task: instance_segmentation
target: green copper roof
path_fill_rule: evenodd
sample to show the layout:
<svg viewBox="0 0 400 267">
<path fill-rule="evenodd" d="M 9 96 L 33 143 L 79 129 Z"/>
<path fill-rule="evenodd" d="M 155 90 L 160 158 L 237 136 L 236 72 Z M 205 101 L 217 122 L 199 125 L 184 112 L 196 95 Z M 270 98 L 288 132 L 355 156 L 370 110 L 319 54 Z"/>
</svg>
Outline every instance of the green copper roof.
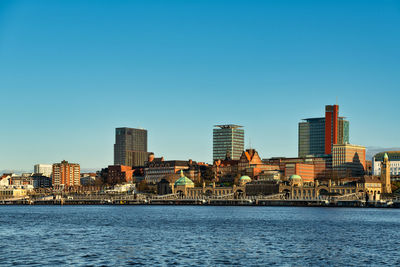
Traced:
<svg viewBox="0 0 400 267">
<path fill-rule="evenodd" d="M 195 186 L 194 185 L 193 181 L 183 175 L 183 171 L 181 169 L 181 177 L 173 184 L 176 186 L 184 186 L 191 185 Z"/>
<path fill-rule="evenodd" d="M 190 185 L 194 185 L 193 180 L 192 182 L 189 178 L 185 177 L 183 177 L 179 178 L 175 183 L 175 186 Z"/>
<path fill-rule="evenodd" d="M 290 179 L 293 180 L 302 179 L 302 177 L 298 175 L 295 174 L 295 175 L 290 176 Z"/>
<path fill-rule="evenodd" d="M 248 176 L 242 176 L 240 179 L 240 181 L 249 180 L 251 181 L 251 178 Z"/>
</svg>

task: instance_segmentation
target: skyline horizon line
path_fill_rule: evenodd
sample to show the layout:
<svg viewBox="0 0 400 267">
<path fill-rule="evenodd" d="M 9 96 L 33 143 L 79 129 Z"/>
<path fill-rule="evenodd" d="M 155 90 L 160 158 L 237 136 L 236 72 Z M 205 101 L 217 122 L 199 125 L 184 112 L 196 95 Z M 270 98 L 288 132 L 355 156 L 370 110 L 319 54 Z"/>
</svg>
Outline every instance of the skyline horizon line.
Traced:
<svg viewBox="0 0 400 267">
<path fill-rule="evenodd" d="M 377 146 L 371 145 L 373 146 L 367 146 L 350 142 L 349 144 L 354 145 L 364 146 L 366 150 L 366 156 L 369 155 L 369 156 L 366 160 L 372 159 L 373 155 L 370 154 L 369 151 L 374 151 L 374 154 L 381 152 L 389 151 L 388 149 L 400 149 L 400 147 L 383 147 Z M 245 129 L 246 128 L 245 124 L 241 123 L 240 125 L 232 122 L 226 124 L 216 123 L 212 123 L 213 127 L 225 126 L 230 125 L 238 126 Z M 148 131 L 148 129 L 143 127 L 133 127 L 119 126 L 113 128 L 115 132 L 115 130 L 125 128 L 135 129 Z M 255 148 L 253 144 L 251 144 L 250 137 L 247 143 L 245 139 L 245 146 L 244 151 L 247 149 L 256 149 L 259 154 L 261 152 Z M 262 157 L 262 159 L 279 158 L 295 158 L 300 156 L 278 156 L 274 155 L 269 157 Z M 96 166 L 98 167 L 94 167 L 90 166 L 92 167 L 88 167 L 82 168 L 88 170 L 100 170 L 105 167 Z M 189 157 L 188 159 L 190 159 L 208 164 L 212 164 L 213 160 L 210 161 L 206 160 L 198 160 Z M 32 170 L 24 168 L 20 169 L 11 168 L 9 169 L 7 168 L 3 170 L 13 170 L 17 171 Z M 54 163 L 49 163 L 37 162 L 32 165 L 39 164 L 56 164 Z M 314 119 L 322 119 L 326 117 L 312 117 L 314 118 L 307 118 L 311 120 Z M 339 118 L 346 118 L 349 116 L 339 116 Z M 148 151 L 148 153 L 154 153 L 154 155 L 158 155 L 152 151 Z M 114 164 L 107 164 L 107 166 L 111 166 Z M 300 122 L 307 119 L 300 119 Z M 64 157 L 60 161 L 66 160 Z M 165 156 L 159 155 L 163 158 Z M 80 163 L 76 161 L 77 164 L 81 164 Z M 178 160 L 176 159 L 170 159 L 173 160 Z M 326 107 L 330 105 L 325 105 Z M 379 152 L 376 152 L 377 149 Z M 298 146 L 298 139 L 297 144 Z M 212 148 L 211 153 L 212 155 Z M 333 104 L 336 105 L 338 104 Z M 298 135 L 298 130 L 297 133 Z M 112 145 L 113 146 L 116 144 Z"/>
</svg>

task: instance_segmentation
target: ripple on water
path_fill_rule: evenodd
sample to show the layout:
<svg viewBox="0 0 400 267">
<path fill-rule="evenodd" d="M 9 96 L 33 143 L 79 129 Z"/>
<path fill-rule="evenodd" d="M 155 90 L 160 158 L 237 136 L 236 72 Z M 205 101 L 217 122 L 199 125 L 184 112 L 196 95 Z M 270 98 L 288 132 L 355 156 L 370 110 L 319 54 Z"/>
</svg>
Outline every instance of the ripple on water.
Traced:
<svg viewBox="0 0 400 267">
<path fill-rule="evenodd" d="M 301 208 L 291 207 L 206 207 L 174 206 L 0 206 L 0 251 L 1 265 L 62 266 L 119 266 L 123 265 L 154 266 L 197 266 L 201 265 L 220 266 L 305 266 L 309 265 L 328 266 L 341 266 L 400 265 L 400 258 L 396 248 L 400 245 L 400 210 L 394 210 Z"/>
</svg>

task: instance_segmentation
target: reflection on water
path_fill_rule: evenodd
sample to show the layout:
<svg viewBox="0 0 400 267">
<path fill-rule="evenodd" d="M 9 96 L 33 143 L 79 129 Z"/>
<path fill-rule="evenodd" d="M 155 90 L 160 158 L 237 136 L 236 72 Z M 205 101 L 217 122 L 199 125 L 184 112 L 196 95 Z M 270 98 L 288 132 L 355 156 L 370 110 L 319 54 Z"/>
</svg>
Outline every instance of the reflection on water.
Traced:
<svg viewBox="0 0 400 267">
<path fill-rule="evenodd" d="M 322 266 L 333 265 L 341 266 L 400 265 L 400 254 L 398 250 L 400 243 L 400 210 L 388 209 L 309 208 L 291 207 L 218 207 L 196 206 L 0 206 L 0 265 L 13 265 L 17 264 L 43 266 L 65 265 L 82 266 L 93 265 L 97 266 L 124 265 L 182 265 L 187 266 L 210 265 L 231 265 L 254 266 L 277 265 L 299 266 L 314 265 Z"/>
</svg>

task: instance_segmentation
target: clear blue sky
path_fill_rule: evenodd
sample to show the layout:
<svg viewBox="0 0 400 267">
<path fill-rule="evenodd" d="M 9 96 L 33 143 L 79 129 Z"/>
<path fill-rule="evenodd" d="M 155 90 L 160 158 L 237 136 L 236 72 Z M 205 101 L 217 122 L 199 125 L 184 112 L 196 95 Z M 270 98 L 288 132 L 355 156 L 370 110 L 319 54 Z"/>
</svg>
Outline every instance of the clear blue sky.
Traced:
<svg viewBox="0 0 400 267">
<path fill-rule="evenodd" d="M 368 146 L 394 147 L 400 144 L 399 102 L 400 96 L 400 1 L 338 1 L 233 1 L 212 0 L 192 1 L 94 1 L 73 0 L 57 1 L 13 1 L 1 0 L 0 5 L 0 81 L 1 101 L 0 168 L 31 169 L 35 163 L 53 163 L 64 159 L 81 164 L 82 168 L 103 167 L 113 162 L 114 127 L 141 127 L 149 130 L 149 150 L 168 159 L 190 159 L 210 162 L 212 157 L 212 128 L 214 124 L 233 123 L 245 126 L 246 143 L 250 140 L 262 157 L 297 155 L 297 124 L 301 118 L 323 116 L 325 104 L 334 104 L 338 98 L 340 114 L 350 119 L 350 143 Z"/>
</svg>

